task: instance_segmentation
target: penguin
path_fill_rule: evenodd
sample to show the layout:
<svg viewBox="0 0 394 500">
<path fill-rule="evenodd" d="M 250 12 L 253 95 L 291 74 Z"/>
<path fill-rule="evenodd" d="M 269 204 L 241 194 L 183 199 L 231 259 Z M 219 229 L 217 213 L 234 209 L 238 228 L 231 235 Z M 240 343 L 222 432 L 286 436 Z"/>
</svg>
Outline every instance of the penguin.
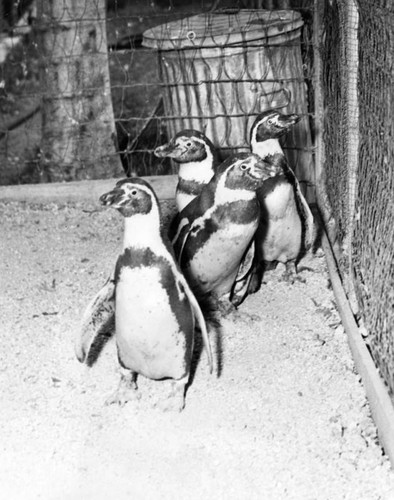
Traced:
<svg viewBox="0 0 394 500">
<path fill-rule="evenodd" d="M 300 120 L 300 116 L 296 114 L 285 115 L 277 110 L 269 110 L 260 114 L 255 120 L 250 131 L 250 143 L 251 151 L 258 156 L 275 164 L 279 169 L 281 173 L 274 178 L 269 180 L 256 192 L 262 209 L 262 216 L 255 237 L 255 254 L 253 268 L 248 286 L 247 293 L 254 293 L 260 288 L 265 268 L 278 262 L 285 264 L 286 268 L 284 278 L 292 283 L 296 279 L 297 265 L 300 259 L 311 247 L 313 240 L 313 216 L 308 204 L 301 191 L 299 183 L 292 169 L 288 164 L 280 144 L 279 139 Z"/>
<path fill-rule="evenodd" d="M 256 191 L 265 181 L 278 172 L 277 168 L 262 160 L 256 154 L 240 153 L 230 157 L 218 166 L 212 179 L 202 190 L 200 194 L 185 207 L 179 215 L 175 236 L 173 242 L 176 257 L 196 297 L 200 300 L 209 295 L 218 300 L 219 306 L 231 298 L 232 287 L 242 258 L 257 229 L 260 217 L 260 207 L 257 197 Z"/>
<path fill-rule="evenodd" d="M 204 185 L 208 183 L 220 163 L 218 151 L 205 134 L 193 129 L 187 129 L 177 133 L 170 142 L 156 148 L 154 154 L 159 157 L 172 157 L 179 165 L 179 169 L 175 200 L 179 212 L 193 199 L 200 193 Z M 94 363 L 102 342 L 107 340 L 114 332 L 114 313 L 115 309 L 114 282 L 113 277 L 108 279 L 104 286 L 91 301 L 84 314 L 81 327 L 81 335 L 89 337 L 96 334 L 95 346 L 89 357 L 89 364 Z M 170 224 L 169 231 L 170 238 L 175 232 L 174 228 L 177 223 L 177 214 Z"/>
<path fill-rule="evenodd" d="M 201 193 L 202 189 L 210 180 L 213 176 L 216 168 L 220 163 L 219 155 L 217 150 L 211 141 L 202 133 L 196 130 L 188 129 L 180 132 L 168 143 L 156 148 L 154 154 L 159 157 L 171 157 L 175 162 L 179 164 L 178 181 L 175 198 L 177 208 L 179 212 L 192 201 L 195 197 Z"/>
<path fill-rule="evenodd" d="M 169 241 L 162 229 L 159 202 L 151 186 L 145 181 L 139 178 L 129 178 L 118 181 L 113 190 L 100 196 L 101 205 L 117 209 L 125 219 L 123 250 L 117 261 L 114 274 L 115 294 L 115 335 L 121 372 L 121 377 L 118 389 L 107 402 L 124 405 L 127 401 L 137 399 L 137 378 L 139 374 L 154 380 L 172 379 L 171 407 L 180 411 L 185 407 L 185 388 L 189 379 L 194 341 L 195 319 L 201 329 L 202 337 L 208 356 L 210 370 L 212 373 L 212 355 L 205 321 L 199 305 L 176 261 Z M 95 339 L 81 336 L 76 347 L 77 358 L 82 362 L 89 358 L 89 351 Z"/>
</svg>

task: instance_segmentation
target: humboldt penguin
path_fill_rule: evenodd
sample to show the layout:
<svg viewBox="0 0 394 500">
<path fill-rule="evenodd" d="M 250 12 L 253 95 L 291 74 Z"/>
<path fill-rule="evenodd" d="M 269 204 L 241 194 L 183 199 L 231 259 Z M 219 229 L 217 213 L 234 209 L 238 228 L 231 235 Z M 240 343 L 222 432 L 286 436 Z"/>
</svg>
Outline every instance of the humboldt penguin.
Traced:
<svg viewBox="0 0 394 500">
<path fill-rule="evenodd" d="M 253 267 L 248 286 L 248 293 L 254 293 L 260 288 L 263 275 L 267 267 L 278 262 L 285 264 L 286 268 L 284 278 L 290 281 L 294 281 L 297 272 L 296 265 L 305 252 L 311 247 L 313 238 L 313 217 L 310 209 L 301 191 L 299 183 L 293 171 L 287 162 L 280 144 L 279 139 L 300 120 L 300 116 L 296 114 L 285 115 L 276 110 L 268 110 L 258 116 L 251 127 L 250 136 L 250 146 L 253 153 L 275 164 L 280 170 L 281 174 L 266 182 L 257 192 L 258 197 L 262 210 L 261 220 L 255 236 L 255 255 Z"/>
<path fill-rule="evenodd" d="M 231 298 L 231 291 L 242 258 L 257 229 L 260 217 L 260 206 L 255 192 L 266 180 L 277 173 L 278 169 L 253 154 L 242 153 L 231 156 L 218 167 L 212 179 L 202 190 L 201 194 L 185 207 L 179 215 L 178 223 L 173 241 L 175 254 L 188 281 L 197 298 L 201 299 L 208 294 L 221 301 Z"/>
<path fill-rule="evenodd" d="M 199 305 L 177 264 L 169 241 L 162 229 L 159 202 L 151 186 L 145 181 L 139 178 L 131 178 L 118 181 L 114 189 L 100 197 L 101 204 L 117 209 L 125 219 L 123 250 L 117 261 L 114 275 L 115 291 L 115 335 L 122 374 L 118 390 L 107 402 L 123 404 L 138 397 L 136 381 L 139 374 L 151 379 L 159 380 L 168 378 L 173 379 L 170 407 L 180 411 L 184 408 L 185 387 L 189 379 L 194 340 L 195 319 L 197 320 L 208 355 L 209 364 L 212 372 L 212 356 L 205 321 Z M 76 347 L 76 353 L 79 360 L 83 362 L 88 358 L 93 339 L 81 337 Z"/>
<path fill-rule="evenodd" d="M 176 189 L 176 204 L 179 212 L 198 195 L 200 194 L 202 189 L 210 180 L 213 176 L 216 168 L 220 162 L 218 153 L 215 147 L 209 139 L 202 133 L 196 130 L 188 129 L 180 132 L 168 143 L 156 148 L 154 154 L 159 157 L 171 157 L 175 162 L 179 164 L 178 181 Z"/>
</svg>

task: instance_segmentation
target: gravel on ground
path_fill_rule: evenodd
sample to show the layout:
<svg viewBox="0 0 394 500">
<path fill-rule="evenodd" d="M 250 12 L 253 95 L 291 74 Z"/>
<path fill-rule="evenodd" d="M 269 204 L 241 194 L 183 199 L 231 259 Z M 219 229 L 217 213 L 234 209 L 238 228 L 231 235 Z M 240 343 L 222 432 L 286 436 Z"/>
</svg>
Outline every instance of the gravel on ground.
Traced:
<svg viewBox="0 0 394 500">
<path fill-rule="evenodd" d="M 117 387 L 119 373 L 114 340 L 109 341 L 94 367 L 89 369 L 77 362 L 73 350 L 73 341 L 84 307 L 110 274 L 121 246 L 123 218 L 117 212 L 82 203 L 70 205 L 52 204 L 43 206 L 12 203 L 0 205 L 1 228 L 0 297 L 2 328 L 2 348 L 0 352 L 0 379 L 2 398 L 0 421 L 2 454 L 0 461 L 1 497 L 10 500 L 166 499 L 285 500 L 394 500 L 394 475 L 387 457 L 382 452 L 363 387 L 355 368 L 335 305 L 322 250 L 306 257 L 300 265 L 305 281 L 290 285 L 281 279 L 283 268 L 267 273 L 264 286 L 241 306 L 238 312 L 223 319 L 220 331 L 211 333 L 216 369 L 210 376 L 205 353 L 201 352 L 183 413 L 164 413 L 155 406 L 169 391 L 169 383 L 140 379 L 141 400 L 123 407 L 103 405 L 107 396 Z M 164 205 L 167 220 L 172 207 Z"/>
</svg>

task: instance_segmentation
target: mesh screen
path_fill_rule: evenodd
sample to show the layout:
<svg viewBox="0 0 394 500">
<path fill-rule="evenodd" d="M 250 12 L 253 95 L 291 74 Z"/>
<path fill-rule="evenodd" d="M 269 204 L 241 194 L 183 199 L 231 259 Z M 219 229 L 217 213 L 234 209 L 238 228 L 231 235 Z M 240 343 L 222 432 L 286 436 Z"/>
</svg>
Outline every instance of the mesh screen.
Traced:
<svg viewBox="0 0 394 500">
<path fill-rule="evenodd" d="M 343 0 L 332 1 L 325 0 L 321 16 L 323 39 L 321 45 L 322 68 L 321 81 L 324 112 L 323 135 L 324 160 L 322 182 L 319 188 L 322 192 L 320 204 L 326 220 L 333 220 L 336 229 L 332 243 L 340 243 L 337 255 L 342 278 L 349 297 L 354 293 L 357 301 L 356 308 L 368 335 L 367 342 L 377 367 L 392 393 L 394 392 L 394 172 L 392 167 L 394 158 L 394 123 L 393 119 L 394 77 L 393 57 L 394 49 L 394 7 L 391 2 L 380 0 L 358 0 L 358 4 Z"/>
<path fill-rule="evenodd" d="M 247 147 L 248 137 L 247 129 L 254 117 L 269 106 L 277 105 L 288 111 L 296 111 L 304 116 L 286 145 L 293 164 L 304 184 L 314 183 L 314 175 L 310 126 L 311 112 L 308 108 L 308 85 L 311 75 L 311 44 L 309 27 L 312 16 L 311 0 L 276 1 L 230 0 L 213 1 L 203 0 L 143 0 L 132 2 L 113 0 L 101 3 L 107 10 L 99 9 L 100 3 L 71 2 L 73 9 L 65 9 L 68 0 L 58 1 L 60 16 L 45 23 L 36 15 L 35 2 L 24 0 L 24 12 L 14 12 L 3 18 L 3 25 L 9 28 L 0 44 L 0 184 L 35 182 L 111 176 L 124 172 L 135 175 L 150 175 L 172 173 L 176 171 L 169 161 L 155 157 L 152 151 L 182 127 L 191 126 L 207 131 L 225 156 L 231 151 Z M 142 45 L 143 32 L 155 26 L 161 26 L 164 34 L 169 22 L 205 13 L 205 29 L 208 30 L 214 16 L 213 11 L 235 14 L 251 8 L 258 10 L 292 8 L 301 11 L 304 25 L 293 33 L 297 36 L 284 39 L 278 47 L 263 40 L 248 42 L 241 39 L 237 50 L 217 44 L 218 56 L 206 59 L 207 53 L 191 54 L 186 51 L 160 51 Z M 52 113 L 58 113 L 60 106 L 67 111 L 54 122 L 58 125 L 54 131 Z M 109 72 L 107 85 L 105 72 L 96 71 L 106 65 L 107 47 Z M 87 84 L 77 85 L 79 72 L 87 77 Z M 192 105 L 193 92 L 198 88 L 199 104 Z M 91 124 L 98 108 L 100 118 L 93 130 Z M 85 57 L 79 67 L 75 58 L 85 50 Z M 251 24 L 260 22 L 250 10 Z M 108 109 L 105 97 L 109 94 L 112 107 Z M 63 138 L 71 134 L 73 141 L 66 144 Z M 53 4 L 41 1 L 37 4 L 47 8 Z M 207 118 L 215 126 L 207 126 Z M 164 55 L 168 65 L 162 63 Z M 196 112 L 197 120 L 191 121 Z M 215 100 L 215 106 L 207 109 Z"/>
<path fill-rule="evenodd" d="M 360 116 L 360 145 L 355 224 L 353 238 L 353 265 L 356 291 L 365 324 L 369 333 L 369 343 L 372 354 L 382 375 L 394 394 L 394 196 L 394 123 L 393 119 L 394 89 L 394 5 L 388 1 L 359 0 L 359 94 Z"/>
<path fill-rule="evenodd" d="M 348 228 L 348 202 L 349 196 L 348 173 L 348 166 L 345 161 L 346 155 L 346 129 L 348 125 L 344 111 L 346 107 L 345 51 L 343 22 L 338 3 L 325 1 L 323 15 L 323 39 L 321 45 L 321 55 L 323 63 L 322 70 L 322 89 L 324 105 L 324 115 L 323 132 L 324 154 L 325 159 L 322 182 L 326 197 L 327 204 L 324 208 L 335 221 L 336 225 L 336 236 L 341 246 L 343 246 Z M 346 271 L 346 266 L 342 266 L 342 272 Z"/>
</svg>

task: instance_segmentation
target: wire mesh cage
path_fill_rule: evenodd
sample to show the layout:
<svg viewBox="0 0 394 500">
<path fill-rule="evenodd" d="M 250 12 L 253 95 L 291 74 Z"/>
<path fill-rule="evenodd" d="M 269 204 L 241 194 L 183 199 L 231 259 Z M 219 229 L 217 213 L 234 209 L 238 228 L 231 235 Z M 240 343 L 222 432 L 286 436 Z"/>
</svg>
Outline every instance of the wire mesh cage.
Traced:
<svg viewBox="0 0 394 500">
<path fill-rule="evenodd" d="M 394 393 L 394 210 L 394 172 L 392 168 L 394 148 L 390 138 L 394 133 L 392 115 L 394 68 L 392 63 L 394 22 L 394 7 L 384 2 L 359 1 L 357 5 L 339 1 L 325 2 L 321 15 L 323 38 L 321 49 L 323 66 L 321 81 L 324 116 L 323 128 L 324 160 L 322 181 L 319 186 L 323 201 L 320 205 L 326 220 L 333 219 L 336 230 L 333 236 L 339 245 L 338 262 L 345 285 L 349 293 L 354 290 L 356 297 L 355 312 L 360 322 L 365 328 L 366 340 L 376 364 L 390 391 Z M 357 136 L 354 142 L 354 128 Z"/>
<path fill-rule="evenodd" d="M 377 1 L 369 2 L 362 0 L 359 4 L 359 40 L 360 46 L 359 79 L 360 129 L 360 145 L 356 200 L 356 213 L 353 231 L 353 270 L 357 296 L 360 306 L 360 310 L 369 335 L 368 339 L 370 348 L 381 373 L 394 395 L 394 198 L 394 147 L 392 139 L 394 135 L 393 109 L 394 97 L 394 69 L 393 62 L 394 40 L 394 6 L 390 3 Z"/>
</svg>

